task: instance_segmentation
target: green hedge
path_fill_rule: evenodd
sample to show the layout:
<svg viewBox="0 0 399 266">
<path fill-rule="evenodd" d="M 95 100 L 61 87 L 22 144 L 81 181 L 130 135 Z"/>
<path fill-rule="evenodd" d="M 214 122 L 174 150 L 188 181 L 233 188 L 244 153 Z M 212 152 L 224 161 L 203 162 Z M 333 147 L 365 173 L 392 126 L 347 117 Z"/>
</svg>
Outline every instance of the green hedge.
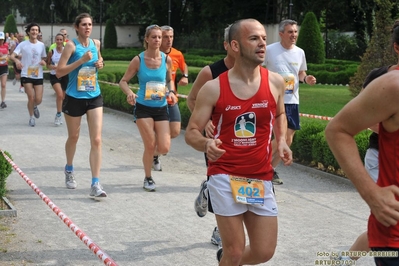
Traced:
<svg viewBox="0 0 399 266">
<path fill-rule="evenodd" d="M 339 172 L 339 165 L 329 147 L 325 137 L 324 131 L 327 124 L 325 121 L 313 119 L 303 119 L 301 122 L 301 130 L 299 130 L 295 133 L 293 142 L 291 146 L 294 158 L 301 163 L 316 166 L 321 166 L 325 170 L 335 173 Z M 369 138 L 371 131 L 362 131 L 354 137 L 359 150 L 359 154 L 363 162 L 368 145 Z"/>
<path fill-rule="evenodd" d="M 11 174 L 13 168 L 12 167 L 5 158 L 1 152 L 0 154 L 0 198 L 5 196 L 7 190 L 6 189 L 6 181 L 7 177 Z M 3 152 L 11 159 L 12 159 L 11 155 L 6 151 Z"/>
<path fill-rule="evenodd" d="M 344 85 L 349 84 L 350 78 L 355 75 L 359 63 L 357 62 L 345 60 L 327 59 L 325 64 L 316 64 L 308 63 L 307 66 L 308 67 L 307 74 L 311 74 L 315 76 L 317 80 L 317 83 L 324 84 L 340 84 Z"/>
</svg>

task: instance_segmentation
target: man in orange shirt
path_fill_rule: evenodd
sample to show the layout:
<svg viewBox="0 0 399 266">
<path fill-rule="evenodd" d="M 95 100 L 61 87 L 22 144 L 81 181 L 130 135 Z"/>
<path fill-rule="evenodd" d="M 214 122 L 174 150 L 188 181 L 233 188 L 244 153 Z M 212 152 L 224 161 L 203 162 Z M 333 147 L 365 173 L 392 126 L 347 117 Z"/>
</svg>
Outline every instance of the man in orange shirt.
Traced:
<svg viewBox="0 0 399 266">
<path fill-rule="evenodd" d="M 172 47 L 174 35 L 174 31 L 172 27 L 166 25 L 161 27 L 162 33 L 162 41 L 160 49 L 163 52 L 171 58 L 173 63 L 172 70 L 172 81 L 175 82 L 175 91 L 178 92 L 178 86 L 186 86 L 188 83 L 188 68 L 185 62 L 183 54 L 178 50 Z M 181 116 L 178 104 L 176 103 L 174 104 L 168 101 L 169 116 L 169 121 L 171 138 L 175 138 L 180 134 L 181 126 Z M 160 161 L 158 156 L 154 156 L 153 169 L 156 171 L 160 171 L 162 170 Z M 182 74 L 181 78 L 177 83 L 176 78 L 176 72 L 178 68 Z"/>
</svg>

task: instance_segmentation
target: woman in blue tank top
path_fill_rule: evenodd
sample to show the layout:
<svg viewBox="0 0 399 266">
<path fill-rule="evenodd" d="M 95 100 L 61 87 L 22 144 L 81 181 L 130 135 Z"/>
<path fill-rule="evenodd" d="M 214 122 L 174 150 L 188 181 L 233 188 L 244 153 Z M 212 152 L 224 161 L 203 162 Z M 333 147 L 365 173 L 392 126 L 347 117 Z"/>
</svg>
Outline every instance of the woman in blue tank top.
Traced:
<svg viewBox="0 0 399 266">
<path fill-rule="evenodd" d="M 172 80 L 172 60 L 160 51 L 160 47 L 162 39 L 162 33 L 161 28 L 157 25 L 151 25 L 146 28 L 144 43 L 145 51 L 134 57 L 130 63 L 126 72 L 118 84 L 122 90 L 127 96 L 127 102 L 134 106 L 134 113 L 135 121 L 139 129 L 144 145 L 144 149 L 143 160 L 145 175 L 143 188 L 148 191 L 155 191 L 155 183 L 151 174 L 152 165 L 155 170 L 161 171 L 160 163 L 157 156 L 168 153 L 170 146 L 170 135 L 168 110 L 166 97 L 171 97 L 175 104 L 177 99 L 174 93 L 168 93 L 175 90 Z M 128 81 L 137 74 L 139 82 L 139 89 L 136 95 L 128 86 Z"/>
<path fill-rule="evenodd" d="M 101 147 L 102 143 L 101 137 L 103 116 L 103 102 L 97 76 L 98 69 L 102 69 L 104 65 L 100 50 L 100 41 L 90 38 L 93 26 L 92 21 L 92 17 L 86 13 L 82 13 L 76 17 L 74 25 L 77 37 L 67 43 L 60 58 L 56 72 L 57 78 L 68 75 L 69 79 L 62 108 L 64 115 L 68 131 L 68 138 L 65 145 L 66 153 L 65 180 L 66 187 L 74 190 L 77 186 L 74 175 L 73 166 L 73 161 L 79 136 L 82 115 L 86 114 L 90 137 L 91 148 L 89 157 L 92 177 L 90 196 L 99 197 L 106 197 L 107 195 L 100 185 L 99 179 L 102 155 Z"/>
</svg>

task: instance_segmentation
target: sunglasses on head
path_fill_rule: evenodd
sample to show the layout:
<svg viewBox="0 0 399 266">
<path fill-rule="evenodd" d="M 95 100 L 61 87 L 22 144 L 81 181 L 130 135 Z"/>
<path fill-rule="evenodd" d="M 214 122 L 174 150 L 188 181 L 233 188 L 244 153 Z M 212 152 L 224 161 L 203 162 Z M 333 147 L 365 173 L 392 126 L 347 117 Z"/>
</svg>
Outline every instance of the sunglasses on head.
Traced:
<svg viewBox="0 0 399 266">
<path fill-rule="evenodd" d="M 161 27 L 155 24 L 151 25 L 146 28 L 146 31 L 150 30 L 154 28 L 159 28 Z"/>
</svg>

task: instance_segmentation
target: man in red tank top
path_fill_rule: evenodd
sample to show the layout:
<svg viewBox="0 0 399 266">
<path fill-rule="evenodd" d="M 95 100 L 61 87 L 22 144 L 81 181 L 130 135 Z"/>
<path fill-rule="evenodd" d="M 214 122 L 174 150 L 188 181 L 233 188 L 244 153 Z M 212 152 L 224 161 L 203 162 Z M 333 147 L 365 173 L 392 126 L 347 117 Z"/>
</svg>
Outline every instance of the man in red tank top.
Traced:
<svg viewBox="0 0 399 266">
<path fill-rule="evenodd" d="M 374 256 L 376 264 L 386 266 L 399 265 L 399 186 L 399 140 L 399 86 L 399 71 L 391 71 L 373 80 L 357 97 L 356 97 L 343 108 L 326 127 L 326 138 L 330 147 L 340 166 L 355 186 L 361 196 L 369 206 L 371 211 L 368 223 L 368 237 L 371 250 L 370 256 Z M 366 170 L 362 163 L 354 137 L 357 133 L 370 127 L 379 123 L 379 144 L 379 171 L 377 184 L 375 183 Z M 399 40 L 394 43 L 394 50 L 399 50 Z"/>
<path fill-rule="evenodd" d="M 286 142 L 287 124 L 284 105 L 284 80 L 280 75 L 269 71 L 260 66 L 266 55 L 266 32 L 264 27 L 259 21 L 252 19 L 244 19 L 234 23 L 229 30 L 229 42 L 236 59 L 234 67 L 217 78 L 206 83 L 200 90 L 186 132 L 186 142 L 198 151 L 206 152 L 209 160 L 208 175 L 209 202 L 216 217 L 222 241 L 222 248 L 218 250 L 217 257 L 221 265 L 238 265 L 263 263 L 271 259 L 274 253 L 277 241 L 277 206 L 272 188 L 273 169 L 271 165 L 272 154 L 271 143 L 273 132 L 278 143 L 278 153 L 285 164 L 289 165 L 292 161 L 292 153 Z M 202 133 L 208 121 L 210 116 L 215 126 L 213 139 L 206 138 Z M 245 235 L 244 224 L 248 233 L 249 245 L 245 247 Z"/>
</svg>

